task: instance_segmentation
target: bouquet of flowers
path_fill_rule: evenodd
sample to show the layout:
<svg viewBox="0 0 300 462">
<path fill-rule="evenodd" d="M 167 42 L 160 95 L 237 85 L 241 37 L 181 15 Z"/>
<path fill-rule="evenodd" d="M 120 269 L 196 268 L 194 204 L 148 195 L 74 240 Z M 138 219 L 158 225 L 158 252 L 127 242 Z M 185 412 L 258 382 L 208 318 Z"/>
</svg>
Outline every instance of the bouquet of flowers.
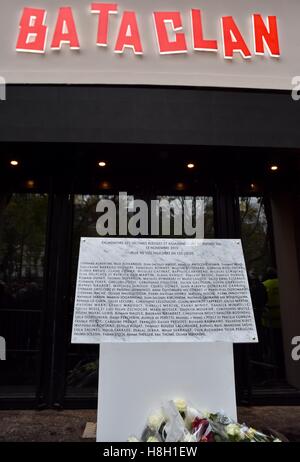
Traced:
<svg viewBox="0 0 300 462">
<path fill-rule="evenodd" d="M 137 437 L 130 437 L 127 442 L 192 442 L 196 443 L 219 442 L 282 442 L 273 435 L 267 435 L 243 424 L 242 425 L 234 421 L 222 412 L 213 413 L 207 412 L 202 412 L 193 407 L 189 406 L 184 400 L 178 399 L 165 403 L 160 410 L 149 416 L 146 426 L 139 440 Z"/>
</svg>

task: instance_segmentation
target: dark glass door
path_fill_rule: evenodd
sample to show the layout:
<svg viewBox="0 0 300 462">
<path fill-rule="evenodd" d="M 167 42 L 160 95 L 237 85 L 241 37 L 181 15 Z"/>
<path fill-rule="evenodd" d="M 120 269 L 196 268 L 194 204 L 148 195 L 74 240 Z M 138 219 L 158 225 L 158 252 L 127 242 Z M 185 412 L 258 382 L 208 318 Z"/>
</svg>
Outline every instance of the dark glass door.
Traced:
<svg viewBox="0 0 300 462">
<path fill-rule="evenodd" d="M 0 335 L 6 339 L 7 359 L 0 362 L 0 397 L 18 397 L 23 396 L 35 398 L 40 375 L 39 360 L 42 339 L 41 335 L 43 304 L 44 278 L 44 265 L 48 198 L 46 194 L 2 194 L 0 209 Z"/>
<path fill-rule="evenodd" d="M 250 400 L 267 396 L 286 395 L 297 391 L 290 386 L 286 376 L 281 316 L 280 295 L 280 283 L 277 272 L 272 233 L 272 218 L 268 199 L 263 196 L 246 196 L 239 199 L 241 231 L 249 283 L 259 340 L 258 345 L 247 345 L 248 392 Z"/>
</svg>

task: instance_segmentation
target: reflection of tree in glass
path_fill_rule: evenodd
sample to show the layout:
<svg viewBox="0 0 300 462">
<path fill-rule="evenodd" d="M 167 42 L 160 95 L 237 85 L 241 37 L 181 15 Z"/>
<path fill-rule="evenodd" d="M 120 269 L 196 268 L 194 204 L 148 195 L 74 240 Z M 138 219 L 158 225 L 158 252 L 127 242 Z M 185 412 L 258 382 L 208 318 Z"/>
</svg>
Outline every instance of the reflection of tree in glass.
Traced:
<svg viewBox="0 0 300 462">
<path fill-rule="evenodd" d="M 43 274 L 43 267 L 47 206 L 48 200 L 46 195 L 34 194 L 15 194 L 0 200 L 0 248 L 1 252 L 0 263 L 0 278 L 9 283 L 13 280 L 25 278 L 27 279 L 36 278 L 41 278 Z"/>
<path fill-rule="evenodd" d="M 245 256 L 248 270 L 254 270 L 259 275 L 264 276 L 266 271 L 267 267 L 271 265 L 271 259 L 270 242 L 268 222 L 265 211 L 265 206 L 263 198 L 250 197 L 240 198 L 240 210 L 241 230 Z"/>
</svg>

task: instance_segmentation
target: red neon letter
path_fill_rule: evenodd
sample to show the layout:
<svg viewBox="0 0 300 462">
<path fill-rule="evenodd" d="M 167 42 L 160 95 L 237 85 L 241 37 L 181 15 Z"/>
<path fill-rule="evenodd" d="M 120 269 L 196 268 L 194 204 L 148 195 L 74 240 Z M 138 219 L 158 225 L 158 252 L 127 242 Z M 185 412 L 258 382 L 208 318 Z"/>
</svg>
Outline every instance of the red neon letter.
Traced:
<svg viewBox="0 0 300 462">
<path fill-rule="evenodd" d="M 210 40 L 204 39 L 203 34 L 202 15 L 201 10 L 192 9 L 191 12 L 192 21 L 193 41 L 193 46 L 194 50 L 205 51 L 218 51 L 218 45 L 217 40 Z"/>
<path fill-rule="evenodd" d="M 45 9 L 24 8 L 20 23 L 20 30 L 16 46 L 16 50 L 20 52 L 45 53 L 47 32 L 48 28 L 44 25 L 47 13 Z"/>
<path fill-rule="evenodd" d="M 276 16 L 268 16 L 268 26 L 266 26 L 262 17 L 260 14 L 254 14 L 252 19 L 253 19 L 254 42 L 255 46 L 255 55 L 264 55 L 264 47 L 266 47 L 269 53 L 273 57 L 279 57 L 280 55 L 279 37 L 278 36 L 277 20 Z"/>
<path fill-rule="evenodd" d="M 59 9 L 59 12 L 51 46 L 51 49 L 60 50 L 63 43 L 69 44 L 70 49 L 80 49 L 80 46 L 76 29 L 76 27 L 71 7 L 64 7 Z"/>
<path fill-rule="evenodd" d="M 244 59 L 251 58 L 251 53 L 244 40 L 232 16 L 222 17 L 221 21 L 222 25 L 223 35 L 224 59 L 233 59 L 233 52 L 238 52 L 242 55 Z"/>
<path fill-rule="evenodd" d="M 142 46 L 135 12 L 125 11 L 123 14 L 122 20 L 115 48 L 115 53 L 123 53 L 126 46 L 127 47 L 132 48 L 135 54 L 143 54 L 143 50 Z"/>
<path fill-rule="evenodd" d="M 98 29 L 97 36 L 97 46 L 107 46 L 108 42 L 108 26 L 109 14 L 117 14 L 118 6 L 117 4 L 95 3 L 91 4 L 91 12 L 99 15 Z"/>
<path fill-rule="evenodd" d="M 154 12 L 154 19 L 159 50 L 160 54 L 184 53 L 187 52 L 187 46 L 185 37 L 184 33 L 179 33 L 176 31 L 182 30 L 182 21 L 181 17 L 180 12 L 177 11 L 173 12 Z M 171 23 L 172 29 L 176 32 L 174 41 L 169 40 L 168 32 L 166 27 L 166 23 Z"/>
</svg>

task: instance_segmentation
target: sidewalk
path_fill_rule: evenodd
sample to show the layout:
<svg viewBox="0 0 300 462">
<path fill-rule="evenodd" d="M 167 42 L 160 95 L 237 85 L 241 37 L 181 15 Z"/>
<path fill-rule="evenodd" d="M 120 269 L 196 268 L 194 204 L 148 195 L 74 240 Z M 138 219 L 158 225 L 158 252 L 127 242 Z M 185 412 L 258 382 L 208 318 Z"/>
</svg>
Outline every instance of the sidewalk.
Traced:
<svg viewBox="0 0 300 462">
<path fill-rule="evenodd" d="M 87 422 L 96 422 L 96 411 L 92 410 L 79 410 L 57 411 L 47 410 L 45 411 L 0 411 L 0 442 L 91 442 L 92 440 L 81 439 Z M 300 442 L 300 407 L 279 407 L 245 407 L 239 408 L 239 421 L 244 422 L 259 429 L 272 428 L 285 436 L 291 441 L 295 441 Z"/>
</svg>

